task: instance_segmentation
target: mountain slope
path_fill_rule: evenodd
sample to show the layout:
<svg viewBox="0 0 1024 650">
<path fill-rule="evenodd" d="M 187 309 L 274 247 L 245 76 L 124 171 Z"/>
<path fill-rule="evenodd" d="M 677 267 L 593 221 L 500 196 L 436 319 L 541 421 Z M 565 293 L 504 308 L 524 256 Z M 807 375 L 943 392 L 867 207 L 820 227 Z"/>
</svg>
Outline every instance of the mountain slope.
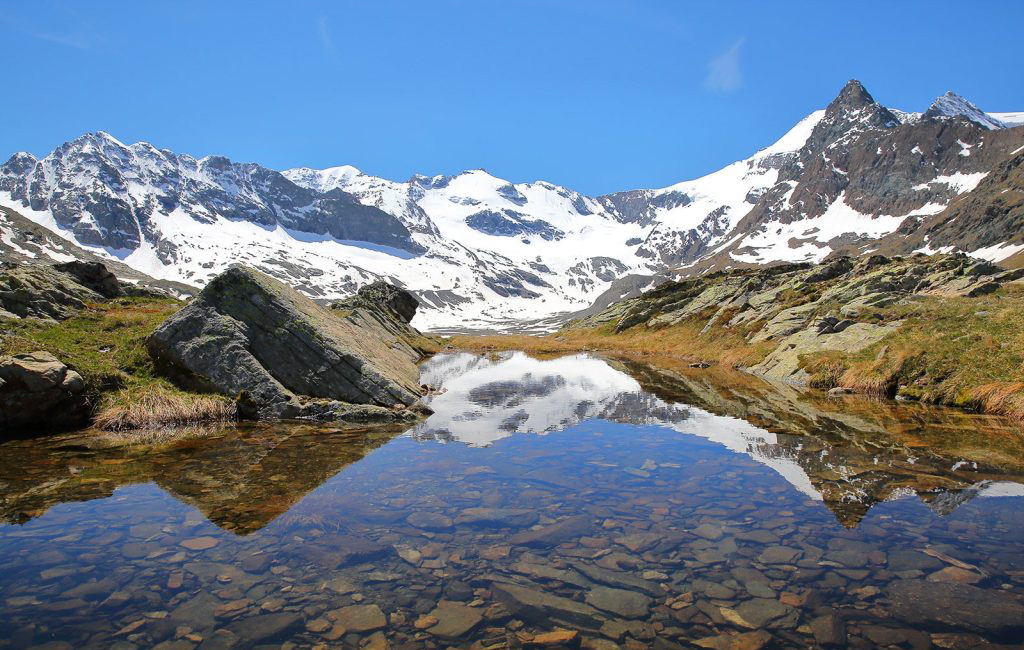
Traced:
<svg viewBox="0 0 1024 650">
<path fill-rule="evenodd" d="M 780 171 L 780 183 L 765 193 L 737 227 L 738 238 L 701 264 L 703 269 L 785 262 L 820 261 L 834 253 L 861 253 L 875 248 L 879 239 L 943 211 L 955 198 L 972 191 L 991 170 L 1011 156 L 1014 150 L 1024 144 L 1024 129 L 991 130 L 991 124 L 981 125 L 958 113 L 925 115 L 917 119 L 902 119 L 876 102 L 858 82 L 851 81 L 830 105 L 794 161 Z M 978 254 L 980 247 L 957 247 Z M 988 259 L 999 259 L 998 255 L 988 255 Z"/>
<path fill-rule="evenodd" d="M 860 252 L 879 245 L 880 239 L 907 237 L 918 248 L 950 246 L 996 259 L 1013 252 L 1013 214 L 983 237 L 963 238 L 932 219 L 978 186 L 989 172 L 1004 164 L 1024 142 L 1018 114 L 986 114 L 959 96 L 946 94 L 922 114 L 893 111 L 876 102 L 858 82 L 850 81 L 827 109 L 813 112 L 770 147 L 704 177 L 659 189 L 638 189 L 591 198 L 549 182 L 511 183 L 476 169 L 452 176 L 415 176 L 405 183 L 377 178 L 348 165 L 322 170 L 302 168 L 279 172 L 214 156 L 198 159 L 140 143 L 127 146 L 106 133 L 88 134 L 61 146 L 42 159 L 20 152 L 0 167 L 0 203 L 84 249 L 160 279 L 201 286 L 231 263 L 247 263 L 321 300 L 341 298 L 370 282 L 383 279 L 414 291 L 423 303 L 416 325 L 431 329 L 493 328 L 553 319 L 644 288 L 650 279 L 671 270 L 682 273 L 792 261 L 817 261 L 837 252 Z M 930 239 L 909 237 L 923 227 Z"/>
</svg>

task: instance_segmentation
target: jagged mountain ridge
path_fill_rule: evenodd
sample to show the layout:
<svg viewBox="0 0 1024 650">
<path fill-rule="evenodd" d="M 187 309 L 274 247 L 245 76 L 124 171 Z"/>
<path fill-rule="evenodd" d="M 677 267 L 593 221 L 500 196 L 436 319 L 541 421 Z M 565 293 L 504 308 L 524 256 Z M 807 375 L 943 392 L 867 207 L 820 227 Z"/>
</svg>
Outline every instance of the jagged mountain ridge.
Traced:
<svg viewBox="0 0 1024 650">
<path fill-rule="evenodd" d="M 230 264 L 244 261 L 320 299 L 340 298 L 380 278 L 417 292 L 424 304 L 416 325 L 427 328 L 481 328 L 579 311 L 627 286 L 632 293 L 649 285 L 642 278 L 682 267 L 685 272 L 787 261 L 817 261 L 833 253 L 865 250 L 928 223 L 928 240 L 905 238 L 926 251 L 931 241 L 948 247 L 943 226 L 928 221 L 974 189 L 1024 141 L 1024 129 L 1014 128 L 1020 114 L 986 114 L 958 96 L 946 95 L 921 115 L 891 110 L 879 105 L 858 82 L 851 81 L 825 111 L 815 111 L 773 145 L 709 175 L 661 189 L 624 191 L 594 198 L 544 181 L 514 184 L 477 169 L 453 176 L 416 176 L 404 183 L 369 176 L 352 167 L 276 171 L 215 156 L 199 159 L 142 144 L 124 145 L 106 133 L 87 134 L 58 148 L 41 160 L 21 152 L 0 166 L 0 203 L 80 246 L 155 277 L 200 286 Z M 966 241 L 991 259 L 1015 252 L 1014 212 L 986 236 Z M 0 241 L 16 240 L 6 225 L 0 223 Z"/>
</svg>

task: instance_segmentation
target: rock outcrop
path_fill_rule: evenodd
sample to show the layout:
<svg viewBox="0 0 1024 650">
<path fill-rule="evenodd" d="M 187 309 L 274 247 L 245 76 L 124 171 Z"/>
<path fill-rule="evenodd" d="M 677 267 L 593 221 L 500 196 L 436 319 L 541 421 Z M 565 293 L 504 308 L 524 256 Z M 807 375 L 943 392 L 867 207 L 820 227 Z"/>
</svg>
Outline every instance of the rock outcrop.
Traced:
<svg viewBox="0 0 1024 650">
<path fill-rule="evenodd" d="M 874 255 L 857 258 L 840 257 L 819 265 L 791 264 L 757 270 L 736 270 L 666 283 L 638 297 L 613 304 L 601 312 L 574 322 L 571 327 L 612 326 L 617 333 L 636 327 L 657 329 L 689 322 L 705 322 L 705 331 L 717 326 L 743 334 L 750 344 L 771 343 L 773 348 L 765 358 L 747 370 L 769 378 L 803 383 L 809 376 L 801 367 L 800 356 L 834 349 L 852 354 L 869 347 L 901 327 L 900 320 L 887 320 L 879 311 L 918 295 L 973 297 L 990 293 L 1006 283 L 1024 279 L 1024 270 L 1005 270 L 989 262 L 958 254 L 932 255 L 919 254 L 903 258 Z"/>
<path fill-rule="evenodd" d="M 53 429 L 70 428 L 83 425 L 89 417 L 89 405 L 85 395 L 85 384 L 82 377 L 48 352 L 39 351 L 10 357 L 0 357 L 0 432 L 30 431 L 32 427 L 44 428 L 48 431 Z"/>
<path fill-rule="evenodd" d="M 53 265 L 53 269 L 70 275 L 80 284 L 92 290 L 106 298 L 115 298 L 125 294 L 116 276 L 102 263 L 74 260 Z"/>
<path fill-rule="evenodd" d="M 159 366 L 186 388 L 216 391 L 239 399 L 241 414 L 252 417 L 369 420 L 413 417 L 406 408 L 415 404 L 421 395 L 416 364 L 425 352 L 418 333 L 399 314 L 413 315 L 412 297 L 397 289 L 376 288 L 361 295 L 342 311 L 321 306 L 286 285 L 251 269 L 236 265 L 218 276 L 187 306 L 166 321 L 148 338 L 149 351 Z M 374 295 L 390 295 L 385 304 L 370 309 Z"/>
<path fill-rule="evenodd" d="M 29 317 L 53 320 L 65 320 L 90 303 L 104 300 L 104 296 L 91 288 L 82 284 L 75 276 L 54 267 L 39 265 L 27 265 L 0 271 L 0 318 L 22 318 Z"/>
</svg>

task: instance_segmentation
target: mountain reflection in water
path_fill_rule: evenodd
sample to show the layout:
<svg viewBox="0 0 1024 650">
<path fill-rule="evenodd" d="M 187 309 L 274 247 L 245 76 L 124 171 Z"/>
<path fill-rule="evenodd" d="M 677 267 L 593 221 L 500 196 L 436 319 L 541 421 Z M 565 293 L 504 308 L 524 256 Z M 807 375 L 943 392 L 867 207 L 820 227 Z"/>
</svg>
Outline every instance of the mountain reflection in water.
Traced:
<svg viewBox="0 0 1024 650">
<path fill-rule="evenodd" d="M 1024 627 L 1024 445 L 1020 431 L 1005 420 L 910 404 L 834 399 L 736 373 L 654 366 L 576 355 L 540 361 L 521 353 L 440 355 L 423 364 L 423 381 L 441 389 L 430 398 L 434 414 L 411 430 L 355 429 L 291 422 L 213 428 L 150 444 L 130 444 L 93 432 L 0 443 L 0 568 L 0 648 L 159 650 L 343 647 L 495 649 L 547 644 L 554 629 L 586 648 L 799 648 L 817 645 L 970 648 L 1019 643 Z"/>
<path fill-rule="evenodd" d="M 453 441 L 481 447 L 516 433 L 544 434 L 556 432 L 592 418 L 639 425 L 659 425 L 710 440 L 773 469 L 800 492 L 825 503 L 845 525 L 856 525 L 874 503 L 915 494 L 942 515 L 975 496 L 1024 496 L 1024 438 L 1009 422 L 946 409 L 868 401 L 862 398 L 826 399 L 816 393 L 767 382 L 735 372 L 658 368 L 633 362 L 610 361 L 582 354 L 541 361 L 518 351 L 483 356 L 465 353 L 438 356 L 423 366 L 422 380 L 445 390 L 430 401 L 434 414 L 410 432 L 415 439 Z"/>
</svg>

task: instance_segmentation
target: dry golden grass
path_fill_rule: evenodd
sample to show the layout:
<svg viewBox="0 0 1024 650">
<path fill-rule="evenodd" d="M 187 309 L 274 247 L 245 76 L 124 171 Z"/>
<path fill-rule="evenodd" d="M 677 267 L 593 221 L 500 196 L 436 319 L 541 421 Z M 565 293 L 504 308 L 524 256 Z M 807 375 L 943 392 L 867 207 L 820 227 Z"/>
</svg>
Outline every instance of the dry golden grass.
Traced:
<svg viewBox="0 0 1024 650">
<path fill-rule="evenodd" d="M 1019 316 L 1024 310 L 1024 286 L 1008 284 L 995 293 L 980 297 L 923 297 L 890 309 L 891 320 L 901 319 L 905 325 L 879 343 L 853 355 L 839 352 L 819 353 L 803 359 L 803 366 L 812 376 L 812 384 L 820 388 L 840 386 L 865 394 L 890 397 L 896 395 L 925 402 L 962 407 L 1024 420 L 1024 320 Z"/>
<path fill-rule="evenodd" d="M 756 364 L 774 348 L 772 343 L 749 344 L 739 332 L 715 328 L 705 332 L 702 322 L 688 322 L 660 329 L 652 329 L 641 326 L 632 328 L 620 334 L 613 334 L 609 328 L 599 328 L 566 330 L 543 336 L 516 335 L 454 336 L 449 343 L 451 347 L 479 352 L 507 350 L 521 350 L 534 355 L 559 355 L 587 351 L 593 351 L 635 358 L 672 360 L 693 362 L 704 361 L 728 367 L 742 367 Z"/>
<path fill-rule="evenodd" d="M 156 384 L 141 388 L 115 393 L 106 397 L 93 422 L 98 429 L 109 431 L 122 431 L 139 430 L 156 431 L 173 427 L 186 427 L 204 423 L 234 420 L 237 416 L 237 409 L 233 402 L 223 397 L 185 393 Z"/>
<path fill-rule="evenodd" d="M 992 413 L 1000 413 L 1018 419 L 1024 420 L 1024 382 L 995 382 L 976 387 L 971 392 L 971 398 L 978 401 L 984 411 Z"/>
</svg>

